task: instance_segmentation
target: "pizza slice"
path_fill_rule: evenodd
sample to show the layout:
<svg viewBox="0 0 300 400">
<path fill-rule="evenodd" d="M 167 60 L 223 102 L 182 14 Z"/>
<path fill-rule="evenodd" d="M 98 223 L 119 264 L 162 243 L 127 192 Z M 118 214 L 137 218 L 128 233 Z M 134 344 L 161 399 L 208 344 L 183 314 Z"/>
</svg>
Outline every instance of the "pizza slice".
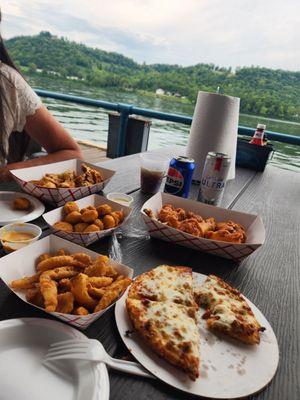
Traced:
<svg viewBox="0 0 300 400">
<path fill-rule="evenodd" d="M 202 318 L 206 319 L 207 325 L 209 329 L 217 330 L 248 344 L 259 344 L 260 340 L 260 332 L 266 329 L 261 327 L 254 315 L 251 309 L 244 298 L 239 291 L 235 289 L 218 277 L 213 275 L 209 275 L 203 285 L 194 289 L 195 298 L 198 304 L 206 307 L 207 309 Z"/>
<path fill-rule="evenodd" d="M 129 298 L 138 299 L 147 299 L 155 301 L 168 301 L 193 307 L 197 307 L 193 294 L 193 286 L 192 269 L 187 267 L 161 265 L 137 277 L 131 286 L 128 296 Z"/>
<path fill-rule="evenodd" d="M 175 366 L 185 371 L 193 381 L 199 376 L 199 334 L 196 322 L 196 308 L 186 306 L 170 302 L 163 302 L 153 301 L 146 299 L 141 300 L 137 299 L 127 298 L 126 305 L 129 316 L 135 329 L 152 349 L 161 357 Z"/>
</svg>

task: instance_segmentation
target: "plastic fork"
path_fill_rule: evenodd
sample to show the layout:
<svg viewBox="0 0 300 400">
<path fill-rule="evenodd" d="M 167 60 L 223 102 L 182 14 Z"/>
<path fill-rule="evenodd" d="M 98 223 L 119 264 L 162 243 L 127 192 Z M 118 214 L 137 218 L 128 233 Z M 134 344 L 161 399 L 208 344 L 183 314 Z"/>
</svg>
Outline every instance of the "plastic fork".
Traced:
<svg viewBox="0 0 300 400">
<path fill-rule="evenodd" d="M 74 340 L 69 340 L 58 342 L 51 344 L 47 353 L 42 363 L 47 364 L 52 361 L 67 359 L 73 359 L 97 362 L 102 362 L 113 369 L 142 377 L 154 378 L 155 377 L 151 374 L 139 364 L 135 362 L 128 361 L 112 358 L 106 351 L 103 346 L 99 341 L 94 339 L 84 340 Z"/>
</svg>

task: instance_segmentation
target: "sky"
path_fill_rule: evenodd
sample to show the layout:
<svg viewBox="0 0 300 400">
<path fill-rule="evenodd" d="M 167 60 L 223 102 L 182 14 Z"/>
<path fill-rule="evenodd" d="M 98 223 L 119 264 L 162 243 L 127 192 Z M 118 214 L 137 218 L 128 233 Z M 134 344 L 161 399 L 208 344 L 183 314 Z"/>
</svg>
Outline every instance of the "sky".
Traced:
<svg viewBox="0 0 300 400">
<path fill-rule="evenodd" d="M 105 50 L 118 52 L 133 59 L 138 62 L 179 64 L 185 66 L 200 63 L 213 63 L 220 66 L 260 66 L 300 71 L 300 0 L 87 0 L 0 0 L 0 4 L 3 16 L 1 26 L 2 36 L 6 38 L 21 35 L 33 35 L 45 30 L 59 36 Z"/>
</svg>

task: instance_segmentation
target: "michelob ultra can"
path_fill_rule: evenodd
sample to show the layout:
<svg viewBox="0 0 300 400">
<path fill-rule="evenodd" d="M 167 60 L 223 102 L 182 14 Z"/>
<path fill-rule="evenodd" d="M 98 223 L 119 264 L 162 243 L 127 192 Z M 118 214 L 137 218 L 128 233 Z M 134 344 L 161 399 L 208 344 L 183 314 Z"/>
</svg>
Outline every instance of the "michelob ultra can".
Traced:
<svg viewBox="0 0 300 400">
<path fill-rule="evenodd" d="M 198 201 L 216 206 L 220 205 L 222 199 L 230 164 L 231 159 L 227 154 L 215 152 L 209 152 L 207 155 L 201 179 L 200 184 L 200 189 L 198 197 Z"/>
<path fill-rule="evenodd" d="M 187 198 L 191 187 L 193 173 L 195 168 L 195 164 L 193 159 L 183 156 L 176 157 L 171 160 L 168 172 L 165 186 L 164 191 L 171 194 L 182 197 Z"/>
</svg>

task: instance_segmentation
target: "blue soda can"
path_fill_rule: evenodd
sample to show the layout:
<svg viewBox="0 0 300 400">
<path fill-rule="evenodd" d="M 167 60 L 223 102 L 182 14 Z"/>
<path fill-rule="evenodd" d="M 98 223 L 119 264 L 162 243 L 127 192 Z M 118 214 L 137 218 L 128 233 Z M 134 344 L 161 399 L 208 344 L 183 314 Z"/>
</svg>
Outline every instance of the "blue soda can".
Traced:
<svg viewBox="0 0 300 400">
<path fill-rule="evenodd" d="M 180 156 L 171 160 L 167 176 L 164 192 L 172 194 L 181 197 L 186 198 L 188 197 L 192 181 L 192 178 L 195 167 L 194 159 L 183 156 Z"/>
</svg>

